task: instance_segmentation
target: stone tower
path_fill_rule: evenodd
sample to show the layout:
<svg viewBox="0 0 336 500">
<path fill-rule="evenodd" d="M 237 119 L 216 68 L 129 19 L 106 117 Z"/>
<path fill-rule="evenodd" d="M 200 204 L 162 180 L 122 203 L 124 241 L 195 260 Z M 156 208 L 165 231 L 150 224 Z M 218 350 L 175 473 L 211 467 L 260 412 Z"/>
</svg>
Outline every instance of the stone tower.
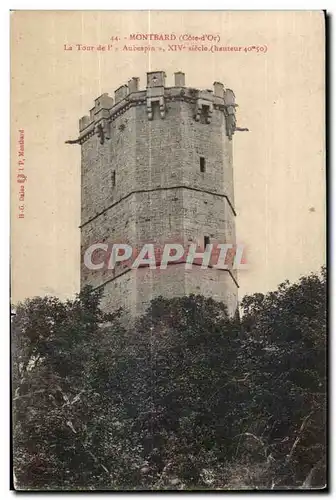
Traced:
<svg viewBox="0 0 336 500">
<path fill-rule="evenodd" d="M 148 72 L 146 90 L 139 89 L 139 78 L 134 77 L 115 91 L 114 99 L 106 93 L 97 98 L 89 116 L 82 117 L 79 122 L 79 137 L 74 142 L 81 144 L 81 286 L 103 287 L 103 308 L 108 312 L 122 306 L 133 315 L 142 313 L 152 298 L 161 295 L 168 297 L 196 294 L 202 294 L 226 303 L 231 314 L 235 312 L 237 305 L 237 283 L 235 271 L 194 266 L 191 270 L 186 269 L 184 263 L 174 263 L 165 270 L 151 269 L 147 266 L 133 269 L 122 263 L 114 269 L 89 270 L 84 263 L 84 253 L 93 243 L 126 243 L 138 248 L 145 243 L 183 242 L 185 246 L 196 243 L 201 247 L 208 242 L 235 243 L 235 217 L 232 154 L 232 136 L 235 130 L 235 100 L 233 92 L 217 81 L 211 91 L 185 87 L 185 73 L 175 72 L 174 86 L 165 86 L 166 74 L 162 71 Z"/>
</svg>

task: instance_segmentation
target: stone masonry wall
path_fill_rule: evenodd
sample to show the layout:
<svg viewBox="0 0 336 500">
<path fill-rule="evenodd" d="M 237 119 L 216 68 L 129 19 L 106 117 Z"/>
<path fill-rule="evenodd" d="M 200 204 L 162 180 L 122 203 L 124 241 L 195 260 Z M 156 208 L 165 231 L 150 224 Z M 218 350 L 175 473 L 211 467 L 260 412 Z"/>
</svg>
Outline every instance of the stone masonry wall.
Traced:
<svg viewBox="0 0 336 500">
<path fill-rule="evenodd" d="M 105 267 L 97 272 L 84 267 L 83 256 L 87 248 L 94 243 L 127 243 L 139 248 L 145 243 L 182 242 L 186 245 L 193 242 L 203 246 L 204 236 L 209 236 L 210 242 L 235 243 L 234 199 L 232 157 L 232 143 L 227 133 L 226 114 L 220 106 L 213 109 L 210 123 L 195 120 L 195 102 L 185 99 L 179 88 L 163 89 L 166 96 L 164 119 L 160 113 L 159 101 L 152 104 L 153 117 L 150 121 L 143 91 L 134 94 L 138 102 L 115 116 L 109 124 L 108 137 L 101 142 L 97 133 L 91 133 L 81 141 L 82 170 L 81 287 L 88 283 L 94 287 L 104 286 L 103 307 L 108 311 L 122 306 L 132 314 L 142 313 L 152 298 L 161 295 L 170 297 L 193 293 L 201 293 L 227 303 L 230 312 L 234 313 L 237 303 L 236 273 L 212 269 L 202 270 L 197 266 L 191 271 L 186 270 L 183 264 L 170 265 L 167 270 L 152 270 L 145 268 L 128 271 L 126 266 L 120 264 L 114 271 Z M 224 100 L 205 92 L 201 94 L 214 103 L 220 103 Z M 205 171 L 201 172 L 200 161 L 204 162 Z M 109 113 L 113 114 L 113 106 Z"/>
</svg>

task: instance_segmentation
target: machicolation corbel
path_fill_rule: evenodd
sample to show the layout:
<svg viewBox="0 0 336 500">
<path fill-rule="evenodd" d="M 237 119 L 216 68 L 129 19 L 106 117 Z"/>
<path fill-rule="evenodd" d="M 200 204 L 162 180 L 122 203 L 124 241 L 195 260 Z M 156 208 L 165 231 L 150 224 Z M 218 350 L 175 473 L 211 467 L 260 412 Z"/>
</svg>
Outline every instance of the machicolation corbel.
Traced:
<svg viewBox="0 0 336 500">
<path fill-rule="evenodd" d="M 196 102 L 195 119 L 195 121 L 200 121 L 208 124 L 211 123 L 211 118 L 213 110 L 213 103 L 204 99 L 198 98 Z"/>
</svg>

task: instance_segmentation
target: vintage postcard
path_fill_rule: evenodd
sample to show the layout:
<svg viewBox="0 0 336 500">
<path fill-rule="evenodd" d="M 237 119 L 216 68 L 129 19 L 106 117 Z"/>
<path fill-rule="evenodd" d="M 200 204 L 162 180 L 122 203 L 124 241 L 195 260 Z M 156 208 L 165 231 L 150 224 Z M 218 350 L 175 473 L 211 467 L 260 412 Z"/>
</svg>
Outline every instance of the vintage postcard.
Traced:
<svg viewBox="0 0 336 500">
<path fill-rule="evenodd" d="M 11 13 L 11 265 L 12 439 L 13 487 L 17 490 L 54 491 L 275 490 L 327 489 L 326 394 L 326 232 L 325 107 L 325 12 L 317 11 L 54 11 L 15 11 Z"/>
</svg>

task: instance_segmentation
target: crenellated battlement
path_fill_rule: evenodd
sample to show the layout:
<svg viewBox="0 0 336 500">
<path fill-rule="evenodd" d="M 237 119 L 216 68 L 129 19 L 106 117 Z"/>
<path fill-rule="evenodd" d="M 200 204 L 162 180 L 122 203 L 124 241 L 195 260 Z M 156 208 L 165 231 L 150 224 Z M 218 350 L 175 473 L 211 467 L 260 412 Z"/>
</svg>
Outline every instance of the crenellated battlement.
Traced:
<svg viewBox="0 0 336 500">
<path fill-rule="evenodd" d="M 231 139 L 236 127 L 235 110 L 237 106 L 233 91 L 225 88 L 222 82 L 214 82 L 213 89 L 196 89 L 185 86 L 185 74 L 180 71 L 174 73 L 174 86 L 166 87 L 166 75 L 164 71 L 153 71 L 147 73 L 147 85 L 145 90 L 139 90 L 139 77 L 134 77 L 114 91 L 114 99 L 107 93 L 103 94 L 94 101 L 94 105 L 89 114 L 79 119 L 79 130 L 80 134 L 77 140 L 71 142 L 77 142 L 81 144 L 88 138 L 96 133 L 103 143 L 105 139 L 109 139 L 109 124 L 133 106 L 146 106 L 148 119 L 153 121 L 153 107 L 158 104 L 161 119 L 166 118 L 167 102 L 178 100 L 188 102 L 194 106 L 194 119 L 206 124 L 211 122 L 213 110 L 220 110 L 225 114 L 227 136 Z"/>
</svg>

